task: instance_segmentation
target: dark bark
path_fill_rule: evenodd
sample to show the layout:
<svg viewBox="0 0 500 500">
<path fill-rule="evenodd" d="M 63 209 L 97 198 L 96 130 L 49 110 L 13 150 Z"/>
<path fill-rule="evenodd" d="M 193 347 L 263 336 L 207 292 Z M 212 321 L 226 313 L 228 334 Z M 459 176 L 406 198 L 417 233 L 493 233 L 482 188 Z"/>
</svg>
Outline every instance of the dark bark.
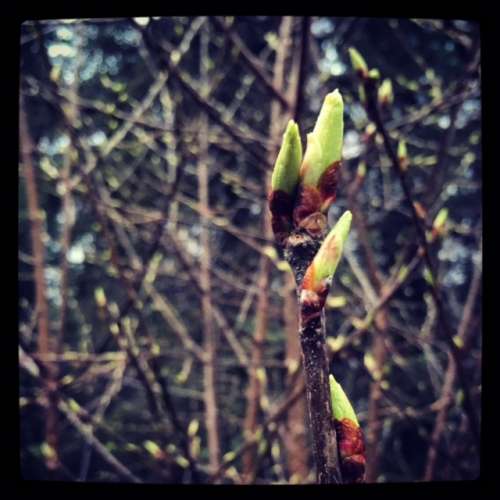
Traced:
<svg viewBox="0 0 500 500">
<path fill-rule="evenodd" d="M 314 457 L 316 465 L 317 479 L 318 484 L 337 484 L 342 483 L 339 461 L 336 434 L 333 421 L 328 379 L 329 373 L 326 346 L 326 335 L 324 309 L 324 301 L 320 301 L 319 306 L 312 308 L 301 295 L 301 285 L 306 271 L 320 247 L 322 240 L 313 238 L 304 231 L 294 231 L 287 240 L 285 251 L 285 256 L 293 271 L 297 285 L 300 324 L 299 331 L 304 366 L 309 419 Z"/>
</svg>

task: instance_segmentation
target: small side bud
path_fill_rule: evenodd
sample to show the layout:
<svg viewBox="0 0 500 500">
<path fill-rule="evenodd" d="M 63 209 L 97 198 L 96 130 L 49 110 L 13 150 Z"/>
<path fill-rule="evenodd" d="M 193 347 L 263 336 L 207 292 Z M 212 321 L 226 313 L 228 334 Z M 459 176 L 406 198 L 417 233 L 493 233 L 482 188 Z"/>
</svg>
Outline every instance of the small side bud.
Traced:
<svg viewBox="0 0 500 500">
<path fill-rule="evenodd" d="M 349 50 L 349 54 L 353 68 L 360 77 L 366 78 L 368 74 L 368 67 L 364 59 L 359 52 L 354 48 L 352 47 L 347 50 Z"/>
<path fill-rule="evenodd" d="M 364 437 L 351 404 L 345 393 L 339 383 L 330 374 L 329 378 L 330 390 L 334 424 L 336 431 L 340 462 L 343 479 L 345 483 L 360 483 L 364 482 L 365 474 L 365 467 L 366 463 Z"/>
<path fill-rule="evenodd" d="M 349 232 L 352 219 L 352 212 L 346 211 L 342 216 L 334 227 L 326 237 L 311 264 L 308 268 L 305 274 L 302 287 L 304 289 L 313 291 L 317 293 L 324 288 L 324 281 L 333 278 L 337 267 L 343 252 L 343 248 Z"/>
<path fill-rule="evenodd" d="M 436 217 L 433 221 L 432 230 L 426 232 L 426 238 L 428 243 L 433 243 L 438 238 L 444 235 L 446 230 L 446 223 L 448 216 L 448 209 L 442 208 L 438 213 Z"/>
<path fill-rule="evenodd" d="M 188 428 L 187 433 L 190 438 L 192 438 L 197 434 L 199 427 L 199 422 L 197 419 L 193 419 L 189 424 Z"/>
<path fill-rule="evenodd" d="M 409 165 L 409 160 L 407 151 L 406 142 L 402 139 L 398 142 L 398 147 L 397 154 L 400 164 L 401 170 L 406 171 Z"/>
<path fill-rule="evenodd" d="M 379 80 L 380 78 L 380 71 L 376 68 L 372 68 L 374 69 L 370 69 L 368 73 L 368 78 L 372 80 Z"/>
<path fill-rule="evenodd" d="M 99 308 L 103 308 L 106 306 L 107 302 L 105 293 L 103 287 L 99 287 L 94 290 L 94 295 L 95 301 Z"/>
<path fill-rule="evenodd" d="M 386 107 L 392 104 L 394 99 L 391 79 L 385 78 L 383 81 L 378 90 L 378 100 L 381 107 Z"/>
<path fill-rule="evenodd" d="M 366 143 L 370 142 L 375 138 L 376 134 L 377 131 L 376 126 L 373 122 L 370 122 L 365 128 L 363 135 L 363 141 Z"/>
<path fill-rule="evenodd" d="M 335 380 L 334 376 L 330 373 L 329 378 L 330 391 L 332 408 L 334 419 L 341 420 L 346 418 L 352 421 L 359 426 L 357 418 L 353 408 L 348 398 L 340 384 Z"/>
<path fill-rule="evenodd" d="M 448 216 L 448 209 L 444 208 L 442 208 L 438 213 L 433 223 L 433 228 L 438 234 L 442 234 L 444 230 Z"/>
<path fill-rule="evenodd" d="M 163 459 L 165 456 L 165 454 L 158 445 L 158 444 L 150 440 L 147 440 L 143 442 L 144 449 L 145 448 L 155 459 L 159 460 Z"/>
<path fill-rule="evenodd" d="M 272 190 L 275 191 L 280 190 L 291 195 L 294 191 L 299 179 L 299 171 L 302 160 L 302 146 L 299 133 L 298 125 L 292 120 L 290 120 L 283 136 L 283 141 L 273 170 L 271 182 Z"/>
<path fill-rule="evenodd" d="M 367 166 L 365 161 L 361 161 L 358 166 L 356 175 L 359 179 L 363 179 L 366 175 Z"/>
</svg>

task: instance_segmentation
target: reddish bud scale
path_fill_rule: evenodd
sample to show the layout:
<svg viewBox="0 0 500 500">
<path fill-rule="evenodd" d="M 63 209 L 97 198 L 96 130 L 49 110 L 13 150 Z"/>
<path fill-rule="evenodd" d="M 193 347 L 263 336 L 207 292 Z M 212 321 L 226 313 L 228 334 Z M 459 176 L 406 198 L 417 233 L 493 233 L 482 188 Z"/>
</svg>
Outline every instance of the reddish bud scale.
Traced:
<svg viewBox="0 0 500 500">
<path fill-rule="evenodd" d="M 300 301 L 301 313 L 302 327 L 312 320 L 320 316 L 325 304 L 326 298 L 328 294 L 328 287 L 324 284 L 319 290 L 313 291 L 303 287 L 301 294 Z"/>
<path fill-rule="evenodd" d="M 336 197 L 336 193 L 338 182 L 338 172 L 341 165 L 341 161 L 336 161 L 329 166 L 325 171 L 321 177 L 319 183 L 319 188 L 321 199 L 321 209 L 323 212 L 327 211 L 331 204 L 335 201 Z"/>
<path fill-rule="evenodd" d="M 300 299 L 301 315 L 304 324 L 317 317 L 320 316 L 325 304 L 329 289 L 327 285 L 322 282 L 318 285 L 314 285 L 316 281 L 314 276 L 315 270 L 313 262 L 307 269 L 302 282 Z"/>
<path fill-rule="evenodd" d="M 277 241 L 281 244 L 290 232 L 293 207 L 293 199 L 287 192 L 280 190 L 275 190 L 270 192 L 268 197 L 270 212 L 271 210 L 272 218 L 271 223 L 273 232 Z"/>
<path fill-rule="evenodd" d="M 368 71 L 364 69 L 359 69 L 355 71 L 357 75 L 361 80 L 367 79 L 368 77 Z"/>
<path fill-rule="evenodd" d="M 315 212 L 308 216 L 299 223 L 299 228 L 306 230 L 308 234 L 314 238 L 318 238 L 323 235 L 327 227 L 327 219 L 325 215 L 319 212 Z"/>
<path fill-rule="evenodd" d="M 293 219 L 296 226 L 299 227 L 302 221 L 315 212 L 320 212 L 321 206 L 321 195 L 317 187 L 301 185 L 299 189 L 295 206 L 293 213 Z"/>
<path fill-rule="evenodd" d="M 342 475 L 345 483 L 359 483 L 364 482 L 365 468 L 366 463 L 364 439 L 362 429 L 354 422 L 346 417 L 341 420 L 334 419 L 334 423 L 336 431 Z"/>
</svg>

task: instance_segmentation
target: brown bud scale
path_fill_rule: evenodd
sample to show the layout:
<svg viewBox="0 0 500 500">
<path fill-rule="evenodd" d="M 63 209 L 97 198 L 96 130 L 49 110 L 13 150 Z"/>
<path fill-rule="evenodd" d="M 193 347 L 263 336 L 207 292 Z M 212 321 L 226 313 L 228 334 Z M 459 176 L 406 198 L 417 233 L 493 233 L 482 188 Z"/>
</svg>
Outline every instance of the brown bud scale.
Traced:
<svg viewBox="0 0 500 500">
<path fill-rule="evenodd" d="M 272 216 L 271 223 L 273 232 L 277 241 L 281 245 L 283 245 L 285 240 L 291 231 L 291 227 L 293 206 L 293 199 L 291 195 L 281 190 L 272 190 L 268 197 L 269 206 Z"/>
<path fill-rule="evenodd" d="M 321 177 L 319 183 L 319 189 L 322 201 L 321 204 L 321 210 L 324 211 L 328 210 L 329 206 L 335 201 L 338 182 L 338 173 L 341 166 L 341 161 L 336 161 L 331 164 L 325 171 Z"/>
<path fill-rule="evenodd" d="M 347 418 L 339 420 L 335 419 L 334 423 L 337 435 L 339 454 L 343 479 L 347 483 L 360 483 L 364 482 L 366 460 L 365 453 L 365 447 L 363 433 L 359 425 Z"/>
<path fill-rule="evenodd" d="M 300 227 L 300 222 L 310 215 L 316 212 L 320 212 L 321 206 L 321 195 L 318 189 L 312 186 L 307 186 L 301 185 L 299 189 L 295 206 L 293 213 L 293 219 L 296 226 Z"/>
<path fill-rule="evenodd" d="M 305 275 L 300 296 L 301 318 L 302 318 L 303 326 L 315 318 L 320 316 L 325 304 L 329 289 L 326 284 L 321 284 L 321 286 L 315 290 L 310 288 L 312 274 L 310 273 L 311 265 Z"/>
</svg>

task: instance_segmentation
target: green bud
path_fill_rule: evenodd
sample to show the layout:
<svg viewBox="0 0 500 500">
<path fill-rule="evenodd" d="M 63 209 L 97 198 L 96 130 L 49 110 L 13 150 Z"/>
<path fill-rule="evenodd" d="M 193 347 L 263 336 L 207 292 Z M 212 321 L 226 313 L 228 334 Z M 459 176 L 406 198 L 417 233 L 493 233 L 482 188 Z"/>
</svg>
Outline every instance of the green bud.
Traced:
<svg viewBox="0 0 500 500">
<path fill-rule="evenodd" d="M 393 93 L 392 84 L 391 80 L 386 78 L 383 81 L 378 90 L 378 99 L 380 104 L 391 104 L 393 101 Z"/>
<path fill-rule="evenodd" d="M 222 459 L 224 463 L 225 461 L 226 463 L 231 461 L 235 458 L 236 454 L 234 451 L 230 451 L 225 454 L 224 455 Z"/>
<path fill-rule="evenodd" d="M 398 273 L 397 279 L 399 283 L 403 283 L 407 276 L 408 276 L 409 270 L 408 266 L 404 265 L 400 268 L 400 269 Z"/>
<path fill-rule="evenodd" d="M 369 70 L 368 75 L 369 78 L 376 80 L 380 79 L 380 73 L 378 69 L 376 68 L 374 68 Z"/>
<path fill-rule="evenodd" d="M 176 458 L 176 463 L 181 467 L 185 469 L 186 468 L 189 466 L 189 462 L 185 457 L 181 456 L 180 456 Z"/>
<path fill-rule="evenodd" d="M 423 271 L 423 276 L 425 280 L 430 286 L 434 286 L 434 278 L 432 273 L 428 267 L 425 267 Z"/>
<path fill-rule="evenodd" d="M 187 433 L 189 437 L 193 437 L 197 434 L 199 427 L 199 422 L 197 419 L 193 419 L 189 424 Z"/>
<path fill-rule="evenodd" d="M 433 223 L 433 227 L 437 230 L 441 230 L 444 226 L 447 220 L 448 216 L 448 209 L 444 208 L 442 208 L 438 213 Z"/>
<path fill-rule="evenodd" d="M 74 413 L 78 414 L 80 412 L 81 408 L 81 406 L 73 399 L 69 399 L 68 403 L 69 405 L 70 410 Z"/>
<path fill-rule="evenodd" d="M 302 160 L 302 146 L 299 133 L 298 125 L 292 120 L 290 120 L 284 134 L 282 143 L 274 168 L 272 175 L 271 184 L 273 190 L 281 190 L 289 194 L 292 194 L 299 180 L 299 171 Z"/>
<path fill-rule="evenodd" d="M 366 173 L 366 162 L 362 161 L 361 161 L 358 166 L 357 172 L 357 176 L 361 178 L 365 177 Z"/>
<path fill-rule="evenodd" d="M 402 169 L 405 170 L 407 169 L 409 164 L 409 160 L 407 150 L 406 143 L 404 139 L 401 139 L 398 144 L 398 146 L 397 155 Z"/>
<path fill-rule="evenodd" d="M 101 308 L 106 306 L 106 296 L 103 287 L 99 287 L 94 290 L 94 294 L 95 300 L 99 308 L 100 306 Z"/>
<path fill-rule="evenodd" d="M 150 440 L 146 440 L 143 444 L 145 449 L 153 456 L 156 458 L 158 458 L 162 455 L 162 451 L 160 447 L 154 442 Z"/>
<path fill-rule="evenodd" d="M 317 284 L 323 280 L 334 276 L 337 267 L 342 255 L 343 247 L 348 236 L 352 219 L 352 215 L 350 211 L 345 211 L 337 223 L 329 233 L 323 242 L 310 267 L 313 273 L 312 280 L 313 278 L 312 289 L 315 289 Z M 306 280 L 309 268 L 304 280 Z"/>
<path fill-rule="evenodd" d="M 316 187 L 322 175 L 329 166 L 336 162 L 341 160 L 342 155 L 343 133 L 343 117 L 344 107 L 342 97 L 337 88 L 325 97 L 324 101 L 312 133 L 307 135 L 307 145 L 301 170 L 301 174 L 304 184 Z"/>
<path fill-rule="evenodd" d="M 407 149 L 405 140 L 401 139 L 398 144 L 398 156 L 400 160 L 403 158 L 407 158 Z"/>
<path fill-rule="evenodd" d="M 341 420 L 345 418 L 349 419 L 359 425 L 355 412 L 350 402 L 340 384 L 336 381 L 332 374 L 330 374 L 329 378 L 331 401 L 334 420 Z"/>
<path fill-rule="evenodd" d="M 348 49 L 352 65 L 355 71 L 360 72 L 364 76 L 368 74 L 368 68 L 366 63 L 364 59 L 361 55 L 355 48 L 352 47 Z"/>
<path fill-rule="evenodd" d="M 48 459 L 55 459 L 57 456 L 56 452 L 53 447 L 50 446 L 47 442 L 43 442 L 40 447 L 41 452 L 44 457 Z"/>
</svg>

